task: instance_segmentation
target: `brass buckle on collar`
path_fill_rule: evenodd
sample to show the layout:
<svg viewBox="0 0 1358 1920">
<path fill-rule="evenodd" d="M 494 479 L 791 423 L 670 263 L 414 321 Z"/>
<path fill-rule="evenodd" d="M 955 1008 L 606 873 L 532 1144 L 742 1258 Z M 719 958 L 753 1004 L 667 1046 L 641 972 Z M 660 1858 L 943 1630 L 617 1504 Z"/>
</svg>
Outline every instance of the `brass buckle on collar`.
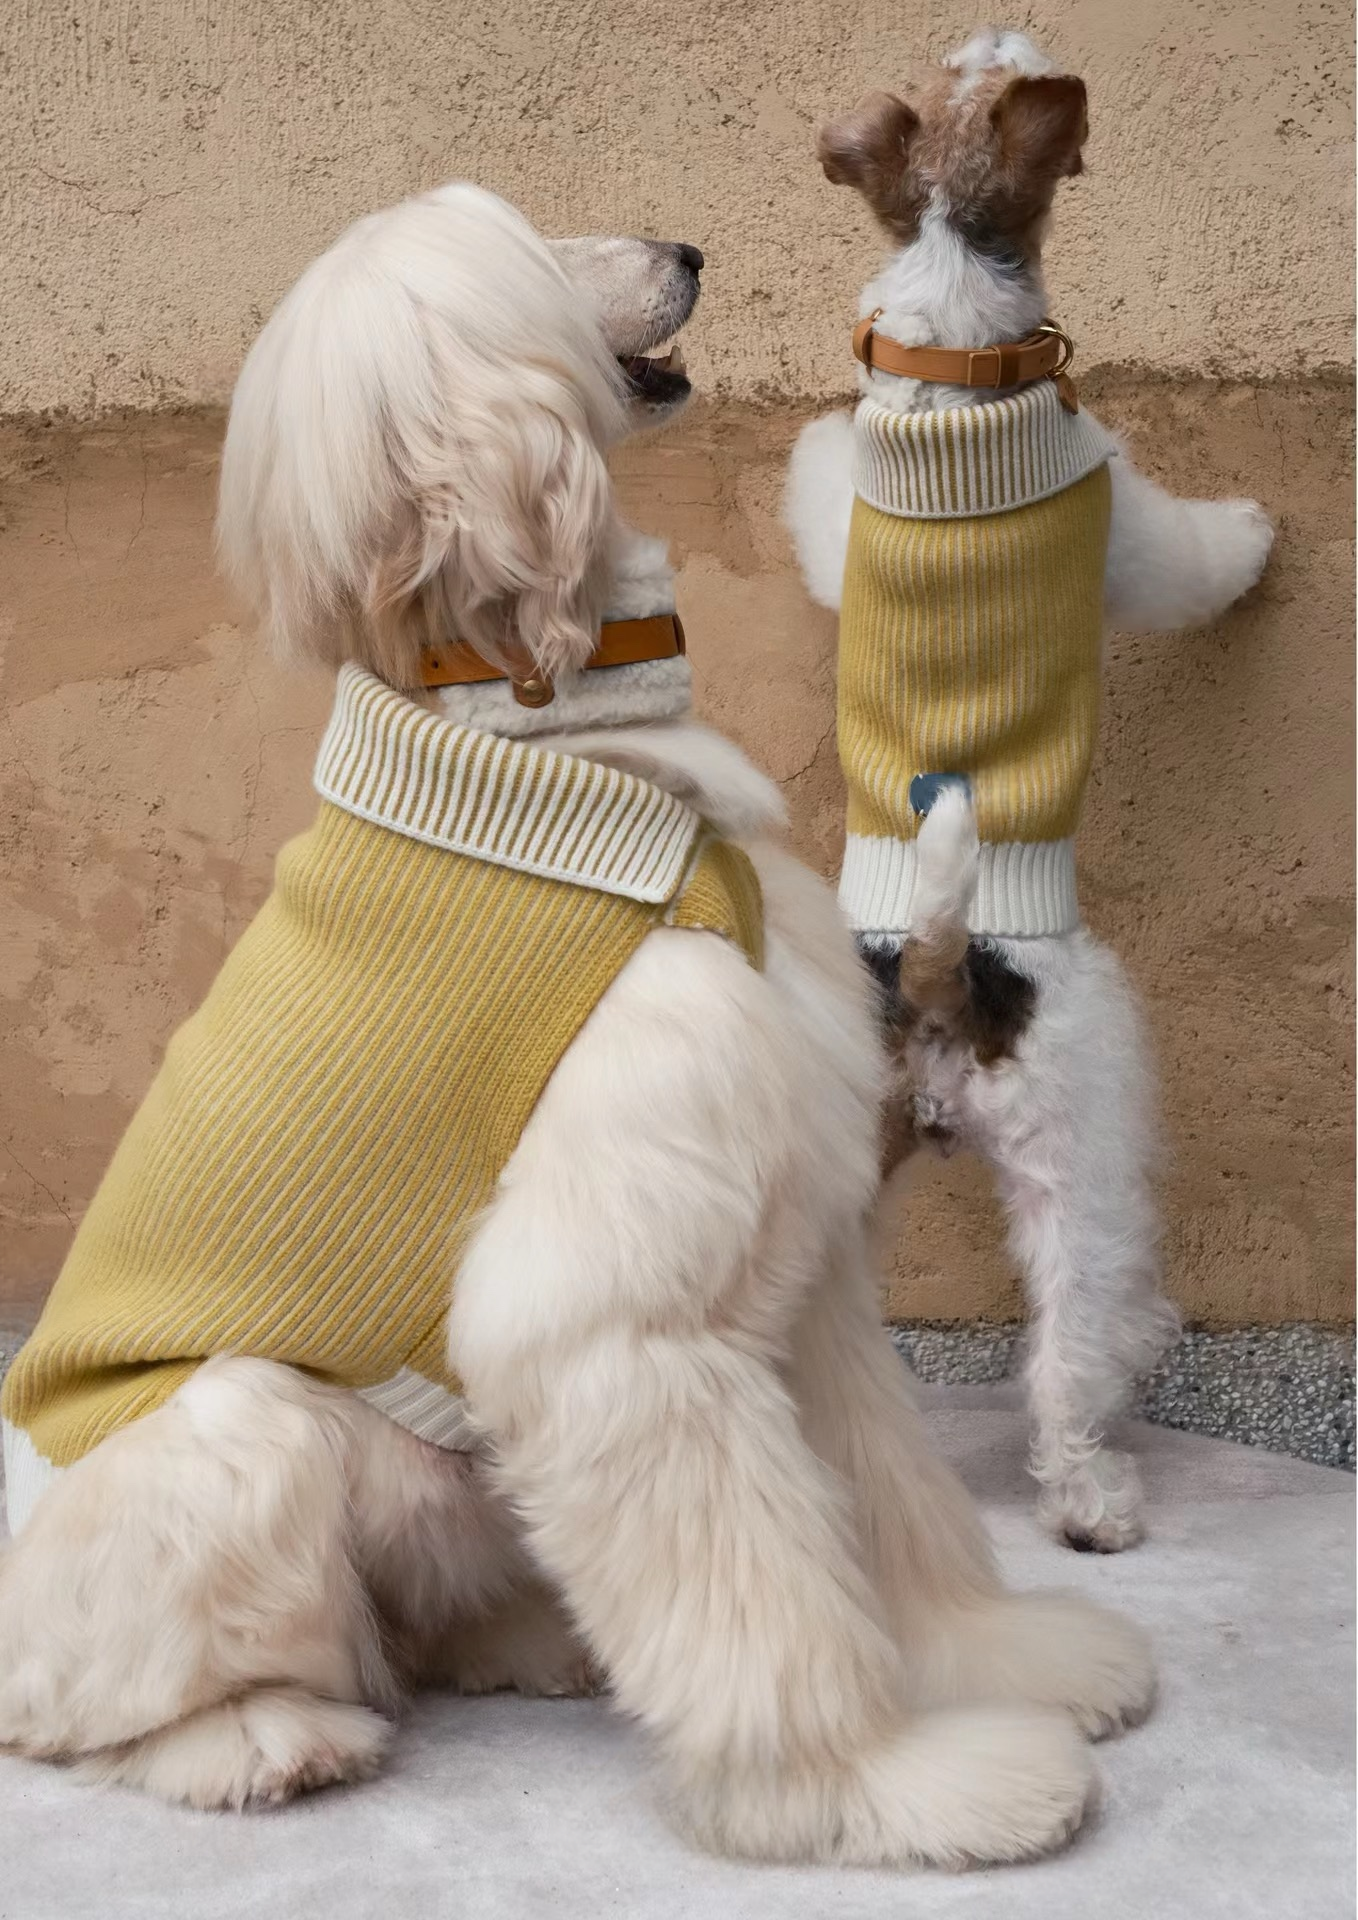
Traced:
<svg viewBox="0 0 1358 1920">
<path fill-rule="evenodd" d="M 1059 341 L 1064 351 L 1064 357 L 1054 369 L 1049 377 L 1056 378 L 1065 373 L 1072 363 L 1075 356 L 1074 343 L 1066 332 L 1048 320 L 1044 320 L 1037 328 L 1037 332 L 1054 337 Z"/>
</svg>

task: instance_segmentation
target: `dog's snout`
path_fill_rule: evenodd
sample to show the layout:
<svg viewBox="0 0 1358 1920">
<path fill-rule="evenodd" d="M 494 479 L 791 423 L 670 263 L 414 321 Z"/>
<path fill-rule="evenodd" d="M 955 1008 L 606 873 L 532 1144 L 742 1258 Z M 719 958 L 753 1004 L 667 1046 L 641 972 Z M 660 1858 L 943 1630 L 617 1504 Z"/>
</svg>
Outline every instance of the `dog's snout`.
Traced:
<svg viewBox="0 0 1358 1920">
<path fill-rule="evenodd" d="M 675 243 L 675 249 L 680 263 L 696 275 L 701 271 L 705 263 L 704 255 L 699 248 L 688 243 Z"/>
</svg>

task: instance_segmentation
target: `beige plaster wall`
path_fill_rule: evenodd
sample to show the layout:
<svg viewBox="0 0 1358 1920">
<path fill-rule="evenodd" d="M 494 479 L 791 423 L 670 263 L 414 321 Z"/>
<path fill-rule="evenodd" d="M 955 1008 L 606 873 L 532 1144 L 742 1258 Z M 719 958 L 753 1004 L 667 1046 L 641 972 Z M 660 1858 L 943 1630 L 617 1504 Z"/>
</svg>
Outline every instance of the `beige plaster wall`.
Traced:
<svg viewBox="0 0 1358 1920">
<path fill-rule="evenodd" d="M 614 0 L 222 0 L 12 0 L 0 13 L 0 256 L 7 264 L 0 314 L 0 410 L 101 407 L 223 398 L 257 324 L 304 263 L 353 217 L 420 187 L 463 174 L 502 191 L 553 231 L 637 230 L 696 240 L 712 257 L 707 324 L 695 344 L 695 368 L 708 391 L 801 398 L 837 391 L 843 380 L 842 324 L 875 242 L 850 197 L 821 182 L 810 149 L 816 121 L 872 84 L 894 84 L 972 30 L 972 7 L 894 0 L 690 0 L 678 7 Z M 1030 0 L 1017 14 L 1092 90 L 1089 175 L 1064 197 L 1052 278 L 1059 313 L 1094 361 L 1247 377 L 1304 372 L 1349 361 L 1350 8 L 1340 0 Z"/>
<path fill-rule="evenodd" d="M 674 540 L 703 706 L 784 783 L 799 848 L 828 873 L 838 862 L 842 810 L 832 731 L 833 621 L 804 600 L 776 512 L 786 449 L 812 402 L 846 391 L 842 324 L 877 246 L 849 198 L 820 183 L 808 146 L 819 114 L 959 39 L 971 16 L 910 5 L 689 6 L 372 4 L 27 3 L 0 21 L 15 57 L 0 65 L 0 258 L 0 412 L 0 497 L 0 1318 L 31 1314 L 162 1050 L 266 889 L 278 844 L 309 817 L 308 773 L 328 689 L 281 675 L 239 625 L 213 573 L 210 534 L 220 416 L 199 403 L 225 391 L 264 310 L 339 225 L 377 202 L 459 171 L 502 189 L 553 230 L 625 228 L 698 240 L 711 262 L 689 359 L 712 398 L 673 433 L 625 451 L 619 478 L 636 516 Z M 1210 635 L 1116 639 L 1082 861 L 1089 919 L 1118 945 L 1148 998 L 1163 1066 L 1173 1161 L 1167 1180 L 1171 1285 L 1191 1317 L 1207 1322 L 1351 1318 L 1352 539 L 1347 390 L 1331 366 L 1349 353 L 1348 22 L 1339 5 L 1039 3 L 1024 15 L 1092 84 L 1090 175 L 1066 196 L 1050 258 L 1058 309 L 1082 342 L 1087 395 L 1180 490 L 1257 493 L 1280 521 L 1276 566 L 1252 600 Z M 896 1313 L 946 1319 L 1019 1310 L 984 1179 L 955 1161 L 926 1168 L 886 1208 L 884 1251 Z"/>
<path fill-rule="evenodd" d="M 1149 466 L 1178 487 L 1255 488 L 1280 518 L 1277 562 L 1262 589 L 1213 632 L 1112 642 L 1101 755 L 1091 793 L 1081 864 L 1088 918 L 1117 945 L 1148 998 L 1166 1082 L 1170 1276 L 1185 1310 L 1203 1322 L 1348 1318 L 1351 1298 L 1352 928 L 1350 499 L 1353 491 L 1338 390 L 1319 382 L 1260 388 L 1167 382 L 1137 372 L 1089 383 L 1104 417 L 1130 431 Z M 210 533 L 220 417 L 159 415 L 0 430 L 0 693 L 6 729 L 0 792 L 0 1296 L 20 1318 L 40 1298 L 111 1150 L 175 1026 L 200 998 L 229 945 L 266 891 L 276 847 L 310 816 L 309 770 L 329 688 L 279 672 L 238 624 L 211 567 Z M 833 739 L 834 620 L 805 602 L 776 512 L 787 451 L 801 413 L 702 407 L 674 432 L 625 450 L 619 466 L 625 501 L 644 524 L 673 538 L 702 706 L 784 784 L 800 851 L 828 873 L 839 860 L 842 802 Z M 984 1178 L 957 1160 L 924 1168 L 908 1206 L 902 1190 L 888 1206 L 884 1249 L 895 1312 L 946 1319 L 1018 1310 Z"/>
</svg>

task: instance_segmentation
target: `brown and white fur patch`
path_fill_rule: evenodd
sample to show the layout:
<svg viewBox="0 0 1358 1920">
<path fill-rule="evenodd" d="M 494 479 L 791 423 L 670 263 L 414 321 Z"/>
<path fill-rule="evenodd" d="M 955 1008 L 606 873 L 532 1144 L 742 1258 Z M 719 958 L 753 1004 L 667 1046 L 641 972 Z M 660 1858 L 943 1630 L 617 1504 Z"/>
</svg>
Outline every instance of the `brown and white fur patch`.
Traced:
<svg viewBox="0 0 1358 1920">
<path fill-rule="evenodd" d="M 888 1160 L 924 1142 L 973 1148 L 994 1165 L 1034 1318 L 1027 1365 L 1041 1516 L 1071 1545 L 1112 1551 L 1141 1537 L 1143 1509 L 1134 1463 L 1104 1445 L 1105 1430 L 1134 1377 L 1172 1338 L 1176 1316 L 1158 1292 L 1158 1223 L 1151 1178 L 1160 1148 L 1150 1048 L 1134 994 L 1115 958 L 1082 928 L 1069 936 L 965 942 L 965 848 L 960 818 L 930 816 L 920 851 L 935 833 L 944 878 L 955 863 L 943 917 L 868 959 L 879 980 L 898 1081 L 885 1141 Z M 1049 313 L 1041 251 L 1057 185 L 1080 174 L 1088 126 L 1084 83 L 1060 70 L 1021 33 L 983 30 L 910 95 L 876 92 L 820 132 L 818 150 L 827 178 L 862 192 L 893 245 L 883 269 L 862 291 L 859 314 L 880 310 L 876 331 L 907 346 L 977 347 L 1023 338 Z M 1260 578 L 1273 534 L 1254 501 L 1176 501 L 1138 473 L 1120 444 L 1111 462 L 1112 516 L 1105 572 L 1105 612 L 1111 625 L 1138 631 L 1197 625 L 1218 615 Z M 811 595 L 839 607 L 853 498 L 851 417 L 837 413 L 805 428 L 792 457 L 785 511 Z M 978 404 L 996 393 L 859 370 L 860 391 L 900 414 Z"/>
<path fill-rule="evenodd" d="M 968 242 L 999 257 L 1037 260 L 1056 182 L 1082 171 L 1081 149 L 1088 131 L 1084 82 L 1055 72 L 1020 35 L 998 39 L 980 35 L 947 65 L 928 74 L 913 105 L 886 91 L 868 94 L 851 114 L 820 129 L 816 148 L 830 182 L 857 187 L 897 245 L 915 242 L 929 206 L 946 206 L 949 220 Z"/>
</svg>

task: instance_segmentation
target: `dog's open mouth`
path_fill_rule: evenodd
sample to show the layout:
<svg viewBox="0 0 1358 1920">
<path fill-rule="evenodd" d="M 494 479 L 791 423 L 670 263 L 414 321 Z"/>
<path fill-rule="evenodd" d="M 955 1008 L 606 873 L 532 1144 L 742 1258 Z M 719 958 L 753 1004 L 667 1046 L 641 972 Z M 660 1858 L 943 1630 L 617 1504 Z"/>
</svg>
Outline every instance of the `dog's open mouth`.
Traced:
<svg viewBox="0 0 1358 1920">
<path fill-rule="evenodd" d="M 620 355 L 617 360 L 625 375 L 631 396 L 648 406 L 670 406 L 687 397 L 691 390 L 681 347 L 674 341 L 665 352 L 649 355 Z"/>
</svg>

